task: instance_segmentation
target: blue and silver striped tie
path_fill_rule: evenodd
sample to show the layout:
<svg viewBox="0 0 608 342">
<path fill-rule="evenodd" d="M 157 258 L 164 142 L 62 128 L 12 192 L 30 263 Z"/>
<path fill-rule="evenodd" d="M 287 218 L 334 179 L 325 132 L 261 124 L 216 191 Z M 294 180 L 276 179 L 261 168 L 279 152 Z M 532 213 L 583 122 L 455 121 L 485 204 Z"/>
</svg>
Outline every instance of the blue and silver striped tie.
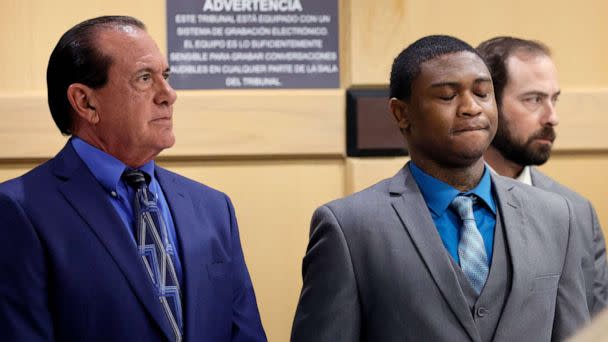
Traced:
<svg viewBox="0 0 608 342">
<path fill-rule="evenodd" d="M 458 254 L 460 261 L 460 265 L 462 270 L 469 280 L 473 288 L 480 294 L 486 282 L 489 271 L 488 260 L 483 239 L 477 227 L 473 211 L 473 201 L 470 197 L 459 195 L 454 198 L 450 205 L 462 220 L 462 225 L 458 247 Z"/>
</svg>

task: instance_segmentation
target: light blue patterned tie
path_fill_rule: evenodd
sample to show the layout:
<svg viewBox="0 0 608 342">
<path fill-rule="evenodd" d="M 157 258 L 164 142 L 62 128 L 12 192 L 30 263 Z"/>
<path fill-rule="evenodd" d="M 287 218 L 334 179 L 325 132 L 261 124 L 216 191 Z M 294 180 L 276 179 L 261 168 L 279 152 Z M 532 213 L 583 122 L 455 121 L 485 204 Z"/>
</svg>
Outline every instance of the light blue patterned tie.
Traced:
<svg viewBox="0 0 608 342">
<path fill-rule="evenodd" d="M 450 206 L 456 212 L 463 222 L 460 234 L 460 238 L 458 246 L 458 254 L 460 261 L 460 265 L 462 270 L 469 280 L 473 287 L 479 295 L 485 284 L 489 272 L 487 256 L 484 243 L 476 224 L 473 212 L 473 201 L 470 197 L 460 195 L 455 197 Z"/>
<path fill-rule="evenodd" d="M 139 255 L 156 291 L 161 305 L 173 330 L 176 342 L 180 342 L 182 338 L 182 331 L 183 327 L 180 288 L 172 259 L 175 250 L 169 241 L 166 226 L 157 204 L 156 198 L 148 189 L 147 183 L 149 182 L 150 176 L 139 170 L 126 170 L 122 176 L 126 183 L 135 190 L 134 207 L 136 226 L 135 236 L 137 241 Z"/>
</svg>

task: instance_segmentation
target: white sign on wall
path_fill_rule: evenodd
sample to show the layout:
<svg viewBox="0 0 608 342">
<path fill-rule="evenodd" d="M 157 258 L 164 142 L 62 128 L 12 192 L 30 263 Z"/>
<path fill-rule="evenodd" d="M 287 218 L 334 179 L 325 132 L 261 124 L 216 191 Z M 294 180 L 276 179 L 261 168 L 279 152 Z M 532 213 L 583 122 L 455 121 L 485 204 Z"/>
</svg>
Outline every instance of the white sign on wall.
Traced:
<svg viewBox="0 0 608 342">
<path fill-rule="evenodd" d="M 337 0 L 167 0 L 168 59 L 172 71 L 171 84 L 175 89 L 275 88 L 339 88 L 339 52 L 338 7 Z"/>
</svg>

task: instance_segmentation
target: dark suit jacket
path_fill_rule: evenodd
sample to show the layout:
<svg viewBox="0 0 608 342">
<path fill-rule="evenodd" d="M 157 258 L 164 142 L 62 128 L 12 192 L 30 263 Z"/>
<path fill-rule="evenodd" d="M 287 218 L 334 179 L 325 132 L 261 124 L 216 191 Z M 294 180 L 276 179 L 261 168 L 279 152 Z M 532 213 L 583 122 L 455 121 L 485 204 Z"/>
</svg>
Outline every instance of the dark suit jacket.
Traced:
<svg viewBox="0 0 608 342">
<path fill-rule="evenodd" d="M 3 341 L 170 341 L 173 335 L 150 281 L 138 257 L 136 248 L 102 187 L 68 143 L 57 156 L 22 176 L 0 185 L 0 336 Z M 184 319 L 184 341 L 262 341 L 266 339 L 262 327 L 252 286 L 242 252 L 234 210 L 228 197 L 224 194 L 157 166 L 155 171 L 172 213 L 180 246 L 183 271 L 182 296 Z"/>
<path fill-rule="evenodd" d="M 603 310 L 608 304 L 608 270 L 605 241 L 595 210 L 589 201 L 577 193 L 563 186 L 542 173 L 535 168 L 531 167 L 531 174 L 532 184 L 536 187 L 562 195 L 572 203 L 578 227 L 580 228 L 582 263 L 588 307 L 591 314 L 596 314 Z"/>
<path fill-rule="evenodd" d="M 457 276 L 418 187 L 406 166 L 393 177 L 360 192 L 320 207 L 313 215 L 309 245 L 303 263 L 303 286 L 293 325 L 292 341 L 347 341 L 482 341 L 473 316 L 459 285 Z M 583 288 L 581 264 L 570 205 L 563 197 L 537 189 L 503 177 L 492 175 L 492 182 L 498 210 L 501 216 L 512 269 L 512 279 L 504 306 L 494 336 L 493 341 L 541 341 L 560 340 L 571 334 L 589 319 Z"/>
</svg>

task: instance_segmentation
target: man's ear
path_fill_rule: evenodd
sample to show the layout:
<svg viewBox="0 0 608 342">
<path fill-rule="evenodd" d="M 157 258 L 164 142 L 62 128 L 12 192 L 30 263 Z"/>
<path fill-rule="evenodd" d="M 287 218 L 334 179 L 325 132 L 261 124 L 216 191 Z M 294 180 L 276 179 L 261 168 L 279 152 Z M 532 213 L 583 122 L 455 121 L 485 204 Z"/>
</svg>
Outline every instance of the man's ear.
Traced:
<svg viewBox="0 0 608 342">
<path fill-rule="evenodd" d="M 402 133 L 409 129 L 410 124 L 409 115 L 409 107 L 407 103 L 394 97 L 389 100 L 389 108 L 392 113 L 397 121 L 400 129 Z"/>
<path fill-rule="evenodd" d="M 73 83 L 68 87 L 67 94 L 68 99 L 75 113 L 82 119 L 91 124 L 97 124 L 99 121 L 99 116 L 96 110 L 96 100 L 94 94 L 94 90 L 84 84 L 78 83 Z"/>
</svg>

